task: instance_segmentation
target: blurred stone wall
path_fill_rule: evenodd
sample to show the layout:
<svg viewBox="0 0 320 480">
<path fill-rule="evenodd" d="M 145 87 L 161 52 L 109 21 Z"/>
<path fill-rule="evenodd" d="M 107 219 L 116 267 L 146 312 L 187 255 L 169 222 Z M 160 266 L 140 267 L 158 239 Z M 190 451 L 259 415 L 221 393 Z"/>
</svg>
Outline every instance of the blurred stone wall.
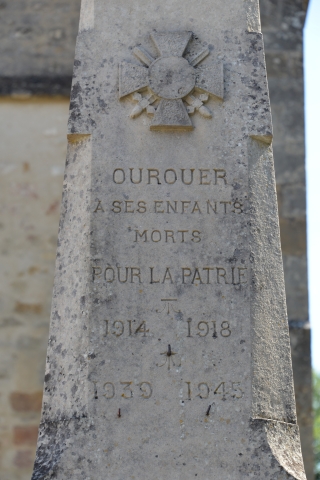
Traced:
<svg viewBox="0 0 320 480">
<path fill-rule="evenodd" d="M 1 173 L 0 196 L 1 219 L 0 228 L 0 480 L 30 480 L 40 415 L 43 377 L 48 331 L 61 191 L 66 150 L 66 128 L 74 51 L 81 0 L 0 0 L 0 169 Z M 302 32 L 306 6 L 302 0 L 260 0 L 274 127 L 274 144 L 282 246 L 283 250 L 296 396 L 303 451 L 308 480 L 313 480 L 311 397 L 310 337 L 308 319 L 306 240 L 302 39 Z"/>
<path fill-rule="evenodd" d="M 0 95 L 23 92 L 52 95 L 56 94 L 69 96 L 74 55 L 75 43 L 77 33 L 81 0 L 0 0 Z"/>
<path fill-rule="evenodd" d="M 0 422 L 0 480 L 30 480 L 34 458 L 41 404 L 51 299 L 60 204 L 66 149 L 65 133 L 67 125 L 68 99 L 46 99 L 14 100 L 0 99 L 0 170 L 1 174 L 0 195 L 1 218 L 0 223 Z"/>
</svg>

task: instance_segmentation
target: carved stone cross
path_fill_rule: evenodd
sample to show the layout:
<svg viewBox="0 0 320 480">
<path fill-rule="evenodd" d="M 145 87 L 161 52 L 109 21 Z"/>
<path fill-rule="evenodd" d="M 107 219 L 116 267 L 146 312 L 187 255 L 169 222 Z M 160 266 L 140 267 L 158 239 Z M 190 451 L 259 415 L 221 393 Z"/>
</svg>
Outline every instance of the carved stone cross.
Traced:
<svg viewBox="0 0 320 480">
<path fill-rule="evenodd" d="M 223 66 L 221 62 L 217 62 L 204 66 L 198 66 L 210 53 L 209 48 L 204 48 L 187 60 L 184 55 L 188 45 L 192 40 L 192 31 L 170 33 L 168 32 L 151 34 L 150 36 L 160 55 L 155 59 L 142 47 L 134 47 L 133 54 L 144 66 L 124 60 L 120 65 L 119 95 L 120 99 L 135 92 L 149 91 L 148 98 L 152 97 L 154 102 L 158 100 L 158 106 L 146 111 L 154 117 L 149 129 L 153 130 L 171 129 L 180 130 L 192 130 L 193 126 L 189 117 L 196 109 L 204 118 L 211 118 L 211 112 L 202 104 L 209 99 L 208 94 L 223 100 Z M 135 119 L 144 109 L 135 107 L 130 116 Z M 197 99 L 191 93 L 206 92 Z M 189 105 L 187 108 L 185 102 Z"/>
</svg>

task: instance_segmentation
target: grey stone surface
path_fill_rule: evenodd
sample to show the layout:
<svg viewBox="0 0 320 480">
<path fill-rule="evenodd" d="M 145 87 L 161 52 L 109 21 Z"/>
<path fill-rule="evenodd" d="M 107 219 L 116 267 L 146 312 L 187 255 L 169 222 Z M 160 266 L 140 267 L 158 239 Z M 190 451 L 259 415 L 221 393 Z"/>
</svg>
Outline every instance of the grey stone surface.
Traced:
<svg viewBox="0 0 320 480">
<path fill-rule="evenodd" d="M 226 1 L 213 4 L 200 0 L 195 11 L 192 0 L 110 1 L 106 10 L 104 1 L 83 0 L 77 45 L 69 123 L 69 145 L 65 176 L 42 416 L 33 480 L 48 479 L 144 478 L 305 479 L 295 409 L 271 140 L 272 131 L 262 37 L 257 2 Z M 132 94 L 119 99 L 119 63 L 144 61 L 152 67 L 160 56 L 175 58 Z M 209 88 L 205 107 L 211 115 L 201 115 L 201 94 L 195 81 L 195 91 L 190 91 L 189 65 L 208 48 L 210 54 L 202 57 L 198 68 L 206 72 L 222 63 L 224 94 L 216 96 Z M 150 129 L 160 110 L 161 131 Z M 194 32 L 184 47 L 185 32 Z M 133 100 L 140 107 L 133 116 Z M 157 53 L 153 39 L 160 38 Z M 189 130 L 182 129 L 188 120 Z M 167 84 L 159 88 L 161 79 Z"/>
<path fill-rule="evenodd" d="M 312 407 L 310 335 L 310 326 L 308 322 L 308 292 L 306 242 L 305 179 L 304 116 L 303 47 L 303 31 L 307 2 L 296 0 L 288 2 L 284 0 L 273 2 L 269 0 L 260 1 L 262 29 L 266 47 L 266 60 L 274 129 L 274 142 L 275 166 L 279 208 L 281 239 L 283 257 L 293 365 L 298 421 L 300 427 L 302 450 L 308 480 L 314 479 L 313 464 L 313 420 L 310 414 Z"/>
</svg>

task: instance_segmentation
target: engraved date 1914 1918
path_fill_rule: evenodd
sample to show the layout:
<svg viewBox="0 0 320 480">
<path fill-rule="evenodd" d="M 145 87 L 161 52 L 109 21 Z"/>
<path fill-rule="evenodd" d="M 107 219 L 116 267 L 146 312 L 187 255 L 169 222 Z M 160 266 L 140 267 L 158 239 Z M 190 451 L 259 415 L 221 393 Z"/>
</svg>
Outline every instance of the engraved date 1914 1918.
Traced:
<svg viewBox="0 0 320 480">
<path fill-rule="evenodd" d="M 103 337 L 113 337 L 117 338 L 122 337 L 144 337 L 151 336 L 150 330 L 147 326 L 146 320 L 137 322 L 134 320 L 116 320 L 114 321 L 104 320 L 104 330 Z M 214 320 L 210 321 L 206 321 L 202 320 L 197 322 L 197 320 L 193 325 L 193 321 L 190 317 L 185 324 L 187 324 L 186 333 L 187 338 L 201 338 L 209 336 L 215 339 L 219 337 L 227 338 L 232 334 L 230 323 L 227 321 L 218 322 Z"/>
</svg>

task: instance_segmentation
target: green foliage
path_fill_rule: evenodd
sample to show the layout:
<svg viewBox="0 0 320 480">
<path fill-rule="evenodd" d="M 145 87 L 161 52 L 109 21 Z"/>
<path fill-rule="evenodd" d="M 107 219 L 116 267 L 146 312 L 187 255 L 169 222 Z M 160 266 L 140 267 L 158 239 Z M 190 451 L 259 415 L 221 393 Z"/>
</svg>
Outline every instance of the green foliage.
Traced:
<svg viewBox="0 0 320 480">
<path fill-rule="evenodd" d="M 315 479 L 320 480 L 320 374 L 314 371 L 313 374 L 313 401 L 314 423 L 314 431 L 313 429 L 314 437 L 314 442 L 315 464 Z"/>
</svg>

